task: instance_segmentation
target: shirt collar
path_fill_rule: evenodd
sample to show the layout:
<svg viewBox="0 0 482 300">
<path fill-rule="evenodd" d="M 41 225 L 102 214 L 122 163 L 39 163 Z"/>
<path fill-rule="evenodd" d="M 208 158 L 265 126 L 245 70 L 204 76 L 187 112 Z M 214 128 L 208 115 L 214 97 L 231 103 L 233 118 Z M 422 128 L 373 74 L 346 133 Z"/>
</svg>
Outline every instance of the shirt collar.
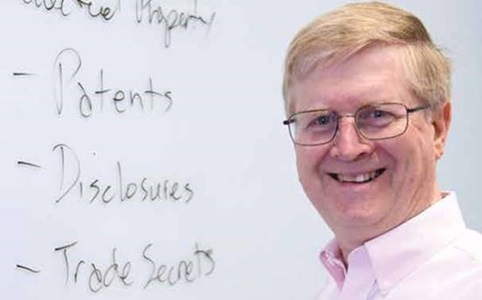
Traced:
<svg viewBox="0 0 482 300">
<path fill-rule="evenodd" d="M 452 192 L 418 215 L 395 228 L 367 242 L 363 245 L 371 263 L 376 280 L 382 293 L 386 293 L 446 245 L 450 243 L 465 227 L 455 193 Z M 346 271 L 341 260 L 341 254 L 336 242 L 332 240 L 319 256 L 325 267 L 341 289 L 345 276 Z"/>
</svg>

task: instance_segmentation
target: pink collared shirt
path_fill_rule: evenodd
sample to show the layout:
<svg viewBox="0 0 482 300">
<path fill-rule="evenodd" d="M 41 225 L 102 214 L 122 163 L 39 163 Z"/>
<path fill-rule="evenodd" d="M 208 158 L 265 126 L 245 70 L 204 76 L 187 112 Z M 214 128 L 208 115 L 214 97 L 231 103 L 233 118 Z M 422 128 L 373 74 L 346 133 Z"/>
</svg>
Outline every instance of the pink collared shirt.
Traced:
<svg viewBox="0 0 482 300">
<path fill-rule="evenodd" d="M 316 299 L 321 300 L 347 300 L 370 299 L 405 300 L 409 299 L 426 300 L 430 299 L 443 300 L 469 300 L 482 299 L 482 235 L 465 227 L 455 194 L 452 192 L 429 208 L 410 220 L 355 249 L 348 256 L 348 271 L 340 260 L 341 254 L 335 240 L 331 241 L 319 256 L 329 274 L 328 283 Z"/>
</svg>

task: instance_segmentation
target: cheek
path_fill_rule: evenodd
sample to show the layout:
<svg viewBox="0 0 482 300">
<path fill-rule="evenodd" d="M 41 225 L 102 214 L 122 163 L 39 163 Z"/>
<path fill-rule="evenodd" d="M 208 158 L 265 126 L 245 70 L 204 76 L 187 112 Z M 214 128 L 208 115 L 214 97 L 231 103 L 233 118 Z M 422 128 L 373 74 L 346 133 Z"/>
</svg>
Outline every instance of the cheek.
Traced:
<svg viewBox="0 0 482 300">
<path fill-rule="evenodd" d="M 310 176 L 307 174 L 311 174 L 317 170 L 319 166 L 319 153 L 311 148 L 303 147 L 297 147 L 296 152 L 296 160 L 298 172 L 301 177 L 306 176 Z"/>
<path fill-rule="evenodd" d="M 395 162 L 395 169 L 396 177 L 392 179 L 392 185 L 396 185 L 397 183 L 406 189 L 407 187 L 414 188 L 414 186 L 420 185 L 424 182 L 433 178 L 432 170 L 436 167 L 434 167 L 435 162 L 433 158 L 433 146 L 425 139 L 418 139 L 414 138 L 397 145 L 399 146 L 386 151 L 393 154 L 393 158 Z"/>
<path fill-rule="evenodd" d="M 320 185 L 322 184 L 321 173 L 321 169 L 323 161 L 324 153 L 323 149 L 318 149 L 315 147 L 299 147 L 296 151 L 296 160 L 299 179 L 306 193 L 317 190 L 319 193 Z"/>
<path fill-rule="evenodd" d="M 302 151 L 297 150 L 296 153 L 296 163 L 299 180 L 303 183 L 307 177 L 308 179 L 309 177 L 310 176 L 306 173 L 309 173 L 308 168 L 309 170 L 309 165 L 310 165 L 308 157 L 302 153 Z"/>
</svg>

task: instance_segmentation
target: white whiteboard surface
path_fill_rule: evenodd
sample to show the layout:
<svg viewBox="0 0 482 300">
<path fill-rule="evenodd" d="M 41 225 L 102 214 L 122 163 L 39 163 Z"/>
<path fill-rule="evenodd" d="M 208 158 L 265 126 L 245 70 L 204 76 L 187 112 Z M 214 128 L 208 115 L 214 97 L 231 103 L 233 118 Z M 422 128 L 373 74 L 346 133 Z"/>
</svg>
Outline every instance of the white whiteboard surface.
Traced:
<svg viewBox="0 0 482 300">
<path fill-rule="evenodd" d="M 310 299 L 323 284 L 324 275 L 317 258 L 319 249 L 332 237 L 304 195 L 297 180 L 291 143 L 281 122 L 284 116 L 281 94 L 282 66 L 286 47 L 297 30 L 316 15 L 341 5 L 345 1 L 329 1 L 113 0 L 4 0 L 0 6 L 0 23 L 2 43 L 0 59 L 1 107 L 0 111 L 1 175 L 0 228 L 0 296 L 7 299 Z M 482 110 L 482 89 L 479 77 L 482 69 L 481 2 L 475 1 L 395 1 L 391 2 L 413 11 L 423 19 L 438 44 L 447 49 L 454 62 L 453 106 L 454 120 L 448 147 L 439 169 L 439 177 L 444 189 L 457 190 L 468 224 L 482 230 L 482 210 L 477 191 L 478 171 L 482 166 L 479 114 Z"/>
</svg>

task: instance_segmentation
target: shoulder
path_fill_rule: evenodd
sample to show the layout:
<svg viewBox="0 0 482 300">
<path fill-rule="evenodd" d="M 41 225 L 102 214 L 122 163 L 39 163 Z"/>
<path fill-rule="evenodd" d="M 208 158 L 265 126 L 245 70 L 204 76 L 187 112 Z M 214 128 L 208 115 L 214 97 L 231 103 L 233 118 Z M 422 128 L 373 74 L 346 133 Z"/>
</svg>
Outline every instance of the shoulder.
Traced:
<svg viewBox="0 0 482 300">
<path fill-rule="evenodd" d="M 464 256 L 475 265 L 480 265 L 482 268 L 482 234 L 474 230 L 468 229 L 454 242 L 453 246 L 455 250 L 460 252 Z"/>
<path fill-rule="evenodd" d="M 446 264 L 442 263 L 448 268 L 444 271 L 448 280 L 458 284 L 453 285 L 458 287 L 454 292 L 462 294 L 467 293 L 474 296 L 476 291 L 479 297 L 482 293 L 482 234 L 473 230 L 467 229 L 440 255 L 446 259 Z M 473 298 L 465 298 L 469 300 Z"/>
<path fill-rule="evenodd" d="M 317 294 L 314 298 L 314 300 L 327 300 L 338 299 L 340 295 L 336 284 L 334 280 L 328 275 L 324 286 Z"/>
<path fill-rule="evenodd" d="M 457 238 L 445 246 L 405 280 L 403 287 L 403 293 L 417 295 L 421 293 L 426 297 L 422 299 L 433 299 L 480 300 L 482 293 L 482 235 L 472 230 L 464 230 Z"/>
<path fill-rule="evenodd" d="M 460 235 L 449 243 L 428 260 L 418 271 L 426 278 L 434 278 L 436 282 L 452 283 L 454 287 L 459 286 L 461 287 L 470 282 L 476 282 L 482 295 L 482 234 L 472 230 L 465 229 Z"/>
</svg>

